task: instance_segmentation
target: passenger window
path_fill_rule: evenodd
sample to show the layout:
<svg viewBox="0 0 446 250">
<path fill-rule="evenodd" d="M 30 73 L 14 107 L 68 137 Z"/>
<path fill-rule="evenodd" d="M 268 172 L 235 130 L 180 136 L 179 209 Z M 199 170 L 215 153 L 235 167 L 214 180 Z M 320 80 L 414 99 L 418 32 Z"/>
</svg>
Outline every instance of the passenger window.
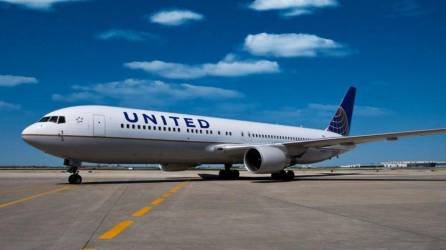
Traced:
<svg viewBox="0 0 446 250">
<path fill-rule="evenodd" d="M 124 124 L 121 124 L 121 128 L 124 128 Z"/>
<path fill-rule="evenodd" d="M 136 128 L 141 129 L 141 126 L 139 125 L 136 126 L 138 127 Z"/>
<path fill-rule="evenodd" d="M 178 128 L 177 131 L 180 132 L 181 132 L 180 128 Z"/>
<path fill-rule="evenodd" d="M 125 126 L 128 128 L 130 128 L 130 125 L 128 124 Z"/>
</svg>

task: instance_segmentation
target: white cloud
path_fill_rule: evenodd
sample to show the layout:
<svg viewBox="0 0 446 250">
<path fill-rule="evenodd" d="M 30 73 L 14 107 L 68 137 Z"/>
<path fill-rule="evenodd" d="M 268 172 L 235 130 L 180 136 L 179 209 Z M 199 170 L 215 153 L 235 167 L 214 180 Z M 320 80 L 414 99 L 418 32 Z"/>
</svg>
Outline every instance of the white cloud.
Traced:
<svg viewBox="0 0 446 250">
<path fill-rule="evenodd" d="M 38 83 L 38 80 L 36 78 L 32 77 L 19 76 L 11 75 L 0 75 L 0 87 L 12 87 L 24 84 L 34 84 Z"/>
<path fill-rule="evenodd" d="M 150 20 L 152 23 L 156 23 L 164 25 L 172 26 L 176 26 L 184 24 L 191 21 L 198 21 L 204 19 L 204 15 L 188 10 L 181 10 L 177 10 L 160 11 L 150 16 Z"/>
<path fill-rule="evenodd" d="M 306 9 L 293 9 L 295 10 L 291 10 L 283 13 L 283 16 L 287 17 L 298 16 L 312 14 L 313 12 L 313 11 Z"/>
<path fill-rule="evenodd" d="M 67 95 L 55 94 L 52 95 L 52 99 L 55 101 L 68 102 L 78 102 L 87 101 L 95 103 L 102 102 L 103 98 L 100 94 L 91 92 L 81 91 L 82 92 L 77 92 L 71 93 Z"/>
<path fill-rule="evenodd" d="M 90 102 L 97 103 L 106 102 L 108 99 L 117 100 L 125 104 L 137 105 L 146 104 L 164 106 L 172 104 L 179 101 L 185 101 L 201 99 L 202 100 L 218 100 L 244 97 L 240 92 L 233 90 L 214 87 L 194 85 L 190 84 L 173 84 L 160 81 L 156 81 L 133 79 L 127 79 L 123 81 L 117 81 L 86 86 L 80 86 L 76 85 L 72 87 L 74 92 L 67 95 L 54 94 L 51 98 L 55 101 L 72 102 Z"/>
<path fill-rule="evenodd" d="M 251 53 L 251 54 L 263 56 L 288 57 L 315 57 L 321 55 L 336 56 L 349 54 L 346 47 L 330 39 L 322 38 L 312 34 L 292 33 L 278 34 L 260 33 L 258 34 L 251 34 L 246 37 L 244 43 L 244 49 Z"/>
<path fill-rule="evenodd" d="M 227 57 L 226 59 L 215 63 L 208 63 L 196 65 L 191 65 L 167 62 L 155 60 L 156 61 L 138 61 L 125 63 L 124 66 L 131 69 L 138 69 L 150 73 L 159 75 L 166 78 L 179 79 L 191 79 L 200 78 L 208 76 L 231 77 L 243 76 L 247 75 L 269 73 L 275 73 L 280 71 L 279 66 L 277 62 L 265 60 L 246 61 L 229 60 L 233 57 Z"/>
<path fill-rule="evenodd" d="M 21 109 L 21 106 L 20 105 L 7 102 L 3 101 L 0 100 L 0 110 L 17 110 Z"/>
<path fill-rule="evenodd" d="M 334 7 L 338 5 L 338 2 L 335 0 L 255 0 L 248 6 L 252 9 L 259 11 L 277 10 L 282 11 L 282 14 L 286 16 L 297 16 L 307 14 L 311 14 L 315 9 L 329 7 Z"/>
<path fill-rule="evenodd" d="M 115 29 L 111 29 L 106 31 L 99 33 L 96 37 L 101 40 L 126 40 L 132 42 L 141 42 L 149 39 L 153 39 L 158 38 L 157 36 L 150 33 L 140 31 L 128 30 Z"/>
<path fill-rule="evenodd" d="M 27 8 L 41 10 L 46 10 L 51 9 L 53 5 L 59 3 L 69 2 L 84 1 L 82 0 L 0 0 L 0 2 L 4 2 L 18 5 L 23 6 Z"/>
<path fill-rule="evenodd" d="M 422 7 L 422 6 L 418 1 L 414 0 L 400 0 L 393 4 L 392 9 L 392 13 L 389 17 L 416 17 L 424 15 L 428 13 L 429 11 Z"/>
</svg>

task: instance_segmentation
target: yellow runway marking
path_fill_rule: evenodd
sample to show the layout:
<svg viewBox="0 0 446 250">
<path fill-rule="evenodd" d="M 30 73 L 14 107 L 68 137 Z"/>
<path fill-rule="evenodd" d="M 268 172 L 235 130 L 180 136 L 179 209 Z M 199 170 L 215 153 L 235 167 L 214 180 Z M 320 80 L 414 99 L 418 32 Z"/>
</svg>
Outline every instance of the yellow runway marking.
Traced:
<svg viewBox="0 0 446 250">
<path fill-rule="evenodd" d="M 171 188 L 169 192 L 172 193 L 174 193 L 185 187 L 186 183 L 181 183 L 179 184 L 178 184 L 172 188 Z"/>
<path fill-rule="evenodd" d="M 96 250 L 96 248 L 84 248 L 81 250 Z"/>
<path fill-rule="evenodd" d="M 151 201 L 150 205 L 148 205 L 140 209 L 132 214 L 132 217 L 140 217 L 150 212 L 154 207 L 159 205 L 161 204 L 169 197 L 174 193 L 185 187 L 187 183 L 180 183 L 170 189 L 169 191 L 164 193 L 159 197 Z M 101 235 L 98 239 L 101 240 L 108 240 L 112 239 L 121 233 L 128 227 L 134 223 L 134 221 L 128 220 L 124 220 L 107 231 Z"/>
<path fill-rule="evenodd" d="M 140 217 L 144 215 L 149 212 L 151 212 L 149 211 L 153 208 L 149 206 L 146 207 L 144 207 L 137 211 L 132 214 L 133 217 Z"/>
<path fill-rule="evenodd" d="M 161 198 L 165 198 L 163 199 L 170 197 L 172 194 L 172 192 L 166 192 L 162 194 L 161 197 Z"/>
<path fill-rule="evenodd" d="M 114 227 L 107 231 L 98 238 L 101 240 L 108 240 L 112 239 L 121 233 L 128 227 L 134 223 L 133 221 L 129 220 L 125 220 L 121 222 Z"/>
<path fill-rule="evenodd" d="M 73 188 L 71 187 L 62 187 L 64 188 L 60 188 L 44 192 L 36 194 L 29 196 L 16 200 L 0 204 L 0 208 L 4 208 L 10 206 L 26 202 L 27 201 L 34 199 L 51 194 L 67 190 Z"/>
<path fill-rule="evenodd" d="M 159 205 L 163 202 L 164 202 L 165 199 L 163 198 L 158 198 L 154 199 L 151 203 L 151 205 L 156 205 L 154 206 Z"/>
</svg>

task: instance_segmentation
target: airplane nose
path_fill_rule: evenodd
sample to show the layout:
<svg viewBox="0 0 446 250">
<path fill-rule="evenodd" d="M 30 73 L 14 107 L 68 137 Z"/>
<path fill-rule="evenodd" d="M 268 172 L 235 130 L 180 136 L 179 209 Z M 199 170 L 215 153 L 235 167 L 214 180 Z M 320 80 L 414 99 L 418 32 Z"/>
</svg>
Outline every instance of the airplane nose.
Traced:
<svg viewBox="0 0 446 250">
<path fill-rule="evenodd" d="M 32 125 L 31 125 L 27 127 L 22 131 L 22 134 L 21 132 L 22 137 L 27 135 L 31 134 L 32 130 Z"/>
<path fill-rule="evenodd" d="M 23 140 L 29 144 L 31 144 L 32 145 L 36 143 L 36 134 L 38 134 L 38 129 L 36 126 L 36 124 L 31 124 L 33 125 L 30 125 L 23 130 L 21 134 Z"/>
<path fill-rule="evenodd" d="M 42 150 L 46 152 L 50 152 L 52 146 L 58 147 L 59 146 L 58 142 L 60 142 L 54 138 L 49 133 L 48 135 L 48 130 L 44 125 L 44 124 L 39 123 L 35 123 L 30 125 L 23 130 L 21 134 L 22 139 L 28 144 L 38 149 Z"/>
</svg>

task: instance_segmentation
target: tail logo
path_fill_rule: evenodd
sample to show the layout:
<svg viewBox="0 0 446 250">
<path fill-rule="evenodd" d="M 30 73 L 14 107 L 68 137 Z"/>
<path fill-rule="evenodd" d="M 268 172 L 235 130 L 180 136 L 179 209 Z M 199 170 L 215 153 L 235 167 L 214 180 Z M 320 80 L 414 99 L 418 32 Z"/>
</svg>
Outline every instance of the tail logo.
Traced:
<svg viewBox="0 0 446 250">
<path fill-rule="evenodd" d="M 349 133 L 349 121 L 348 116 L 345 110 L 344 110 L 341 105 L 337 110 L 335 115 L 331 121 L 328 128 L 329 131 L 340 134 L 344 136 L 348 135 Z"/>
</svg>

